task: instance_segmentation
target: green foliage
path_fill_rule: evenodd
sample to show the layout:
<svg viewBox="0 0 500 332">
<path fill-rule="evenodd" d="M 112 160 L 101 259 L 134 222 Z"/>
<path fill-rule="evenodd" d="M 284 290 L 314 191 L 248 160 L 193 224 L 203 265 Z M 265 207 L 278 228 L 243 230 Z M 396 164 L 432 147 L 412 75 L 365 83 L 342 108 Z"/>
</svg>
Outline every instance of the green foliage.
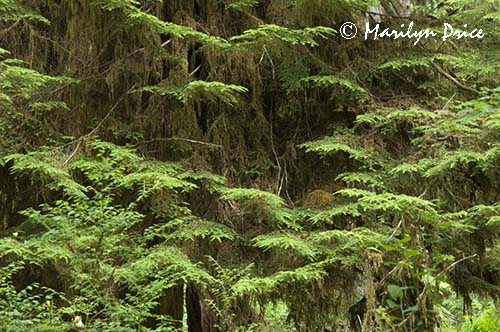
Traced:
<svg viewBox="0 0 500 332">
<path fill-rule="evenodd" d="M 438 116 L 437 114 L 431 111 L 417 108 L 410 108 L 405 110 L 383 109 L 378 110 L 368 113 L 357 115 L 355 122 L 358 127 L 366 125 L 379 130 L 386 134 L 391 133 L 398 132 L 402 126 L 407 125 L 412 126 L 416 130 L 420 129 Z"/>
<path fill-rule="evenodd" d="M 229 201 L 235 201 L 240 203 L 242 208 L 250 211 L 254 211 L 257 215 L 264 219 L 282 226 L 294 228 L 299 227 L 295 224 L 293 213 L 284 207 L 284 200 L 278 196 L 268 192 L 256 189 L 240 188 L 227 188 L 222 190 L 222 194 L 221 199 Z"/>
<path fill-rule="evenodd" d="M 322 267 L 325 263 L 313 263 L 303 266 L 291 271 L 280 271 L 268 277 L 262 278 L 242 278 L 237 281 L 232 288 L 236 294 L 256 294 L 269 293 L 277 290 L 278 287 L 282 285 L 299 284 L 316 280 L 320 280 L 326 276 L 327 274 Z"/>
<path fill-rule="evenodd" d="M 6 58 L 0 60 L 0 106 L 2 113 L 0 120 L 0 127 L 5 130 L 5 134 L 0 140 L 0 157 L 7 151 L 12 152 L 11 146 L 16 145 L 20 146 L 32 144 L 38 140 L 45 141 L 53 136 L 52 130 L 47 127 L 40 110 L 50 110 L 57 108 L 68 110 L 68 106 L 64 102 L 51 100 L 50 91 L 78 83 L 78 80 L 63 76 L 56 76 L 46 75 L 30 68 L 27 62 L 10 57 L 10 52 L 0 47 L 0 58 Z M 25 19 L 38 17 L 33 14 L 26 14 L 23 9 L 19 9 L 23 14 L 11 12 L 18 22 Z M 15 5 L 8 0 L 7 8 Z M 0 11 L 0 19 L 3 17 Z M 29 107 L 25 104 L 29 102 Z"/>
<path fill-rule="evenodd" d="M 319 45 L 315 39 L 316 37 L 323 38 L 327 38 L 337 32 L 334 29 L 320 26 L 318 27 L 309 27 L 302 29 L 289 29 L 285 27 L 273 24 L 264 24 L 257 27 L 259 28 L 247 30 L 241 35 L 231 37 L 229 41 L 233 41 L 247 43 L 257 43 L 262 44 L 270 41 L 277 40 L 294 45 L 302 45 L 315 46 Z"/>
<path fill-rule="evenodd" d="M 493 303 L 480 304 L 482 303 L 475 298 L 474 309 L 474 314 L 471 313 L 466 315 L 461 319 L 457 321 L 446 321 L 444 327 L 450 331 L 482 332 L 489 331 L 495 332 L 498 331 L 498 311 Z M 446 307 L 451 309 L 450 311 L 454 309 L 450 304 Z"/>
<path fill-rule="evenodd" d="M 315 152 L 323 156 L 334 153 L 340 152 L 344 152 L 351 158 L 358 161 L 363 162 L 370 162 L 373 160 L 371 152 L 364 149 L 352 147 L 345 143 L 343 143 L 338 139 L 334 137 L 326 137 L 326 138 L 316 141 L 304 143 L 300 147 L 304 148 L 306 152 Z"/>
<path fill-rule="evenodd" d="M 24 62 L 14 59 L 6 59 L 1 61 L 0 62 L 0 71 L 2 79 L 0 86 L 0 91 L 6 94 L 15 94 L 25 98 L 29 98 L 30 94 L 45 88 L 59 84 L 65 84 L 74 83 L 78 81 L 64 77 L 57 77 L 45 75 L 33 70 L 21 66 Z"/>
<path fill-rule="evenodd" d="M 300 82 L 303 86 L 308 87 L 331 88 L 329 87 L 339 86 L 346 90 L 350 93 L 352 93 L 354 97 L 361 98 L 366 98 L 367 94 L 366 90 L 361 87 L 357 84 L 349 80 L 329 75 L 331 76 L 312 76 L 306 77 L 301 79 Z"/>
<path fill-rule="evenodd" d="M 410 319 L 416 319 L 428 309 L 427 298 L 438 299 L 434 285 L 430 284 L 418 290 L 419 295 L 416 299 L 413 294 L 419 275 L 430 275 L 440 277 L 445 273 L 461 293 L 477 292 L 495 297 L 498 289 L 473 272 L 458 278 L 449 271 L 454 265 L 462 264 L 468 268 L 478 263 L 473 260 L 480 251 L 490 262 L 496 261 L 489 253 L 496 252 L 497 220 L 499 212 L 496 206 L 497 194 L 472 179 L 486 178 L 497 187 L 499 174 L 494 170 L 498 164 L 497 135 L 483 126 L 487 120 L 494 121 L 497 111 L 496 92 L 490 92 L 477 100 L 460 104 L 444 116 L 439 113 L 413 108 L 406 110 L 377 109 L 357 116 L 355 130 L 360 133 L 366 130 L 373 135 L 380 135 L 384 139 L 410 126 L 415 129 L 406 133 L 410 144 L 404 152 L 406 163 L 380 148 L 360 160 L 374 160 L 378 154 L 386 153 L 379 159 L 387 161 L 378 165 L 377 173 L 355 172 L 340 174 L 335 180 L 341 180 L 353 187 L 339 190 L 335 193 L 342 201 L 327 209 L 306 214 L 315 225 L 328 224 L 338 225 L 341 220 L 347 218 L 361 220 L 380 236 L 385 235 L 389 237 L 373 243 L 374 248 L 383 247 L 386 251 L 383 264 L 396 265 L 392 271 L 399 271 L 397 276 L 392 276 L 386 285 L 388 294 L 392 299 L 380 299 L 378 310 L 374 306 L 375 317 L 381 321 L 389 321 L 392 327 L 398 329 Z M 308 151 L 317 152 L 320 156 L 342 150 L 351 156 L 356 156 L 351 147 L 339 140 L 347 138 L 338 131 L 333 137 L 303 144 Z M 429 265 L 421 264 L 424 257 L 431 257 L 435 260 L 429 273 Z M 350 257 L 355 264 L 362 264 L 363 258 L 355 255 Z M 488 272 L 497 274 L 499 270 L 488 263 Z M 432 253 L 422 250 L 426 245 L 434 246 Z M 473 202 L 463 199 L 469 193 L 475 197 Z M 373 235 L 360 241 L 368 245 Z M 393 253 L 401 259 L 400 263 L 395 263 Z M 450 143 L 449 137 L 456 139 L 455 144 Z M 387 269 L 381 277 L 387 279 Z M 345 253 L 343 264 L 348 265 Z M 346 233 L 350 237 L 355 229 Z M 372 272 L 383 268 L 373 267 Z M 356 142 L 351 135 L 350 142 Z M 365 190 L 370 188 L 381 192 Z"/>
<path fill-rule="evenodd" d="M 4 21 L 8 21 L 29 20 L 41 22 L 45 24 L 50 24 L 49 20 L 35 12 L 30 10 L 26 8 L 17 1 L 15 0 L 0 0 L 0 20 Z"/>
<path fill-rule="evenodd" d="M 197 238 L 205 239 L 206 238 L 212 241 L 221 242 L 224 240 L 233 241 L 240 236 L 232 229 L 219 223 L 193 218 L 184 218 L 182 219 L 174 220 L 164 227 L 151 233 L 157 236 L 168 230 L 167 228 L 175 227 L 175 231 L 165 232 L 165 237 L 168 239 L 188 240 L 193 241 Z"/>
<path fill-rule="evenodd" d="M 318 254 L 318 248 L 308 243 L 303 239 L 299 237 L 292 234 L 281 234 L 268 234 L 257 236 L 253 240 L 256 246 L 265 250 L 276 247 L 285 250 L 294 250 L 299 254 L 306 257 L 313 258 Z"/>
<path fill-rule="evenodd" d="M 22 263 L 14 263 L 2 268 L 0 275 L 0 314 L 3 318 L 0 322 L 0 327 L 5 331 L 18 331 L 24 329 L 31 329 L 35 328 L 45 331 L 57 331 L 68 330 L 71 328 L 71 324 L 62 320 L 58 315 L 55 302 L 59 300 L 64 300 L 64 295 L 36 284 L 29 285 L 22 290 L 18 291 L 12 282 L 12 277 L 14 273 L 22 268 Z"/>
<path fill-rule="evenodd" d="M 225 0 L 223 1 L 225 8 L 230 9 L 239 9 L 247 7 L 252 7 L 257 5 L 259 1 L 255 0 Z"/>
<path fill-rule="evenodd" d="M 430 67 L 430 65 L 433 59 L 431 58 L 427 58 L 419 56 L 414 58 L 405 59 L 399 58 L 395 60 L 385 62 L 377 68 L 381 70 L 386 70 L 388 69 L 396 71 L 401 71 L 401 69 L 413 68 L 420 67 L 426 68 Z"/>
<path fill-rule="evenodd" d="M 364 7 L 378 5 L 372 1 L 259 1 L 249 0 L 183 1 L 94 0 L 84 1 L 0 1 L 0 130 L 0 331 L 186 331 L 182 316 L 199 312 L 206 330 L 216 328 L 222 331 L 333 331 L 354 329 L 346 321 L 360 325 L 357 330 L 418 332 L 436 330 L 438 320 L 446 318 L 445 305 L 457 294 L 468 310 L 472 299 L 499 299 L 500 261 L 499 229 L 500 91 L 498 87 L 498 1 L 447 0 L 412 3 L 412 18 L 419 27 L 442 31 L 443 20 L 457 27 L 473 22 L 487 31 L 484 40 L 423 40 L 416 46 L 409 40 L 346 41 L 336 37 L 335 27 L 346 21 L 361 22 Z M 469 321 L 452 323 L 449 330 L 494 331 L 496 310 L 490 307 Z M 384 0 L 383 26 L 400 28 L 397 10 Z M 307 203 L 313 191 L 324 195 L 321 204 Z M 188 150 L 172 144 L 178 137 L 192 145 Z M 456 302 L 452 319 L 462 315 Z M 237 107 L 242 112 L 224 112 Z"/>
<path fill-rule="evenodd" d="M 139 8 L 140 2 L 135 0 L 127 0 L 123 1 L 119 0 L 94 0 L 93 2 L 105 10 L 110 11 L 120 11 L 125 15 L 127 23 L 133 26 L 141 26 L 146 25 L 154 31 L 158 33 L 170 35 L 181 38 L 189 38 L 195 41 L 215 45 L 219 47 L 224 47 L 228 44 L 226 40 L 222 38 L 213 36 L 197 31 L 190 27 L 169 22 L 162 21 L 156 16 L 143 11 Z"/>
<path fill-rule="evenodd" d="M 168 95 L 173 97 L 184 103 L 194 100 L 203 100 L 211 102 L 216 102 L 220 101 L 230 105 L 235 105 L 238 101 L 236 95 L 239 93 L 248 92 L 248 89 L 242 86 L 230 84 L 226 84 L 219 82 L 193 81 L 185 85 L 180 87 L 147 86 L 140 89 L 137 91 L 144 91 L 162 95 Z"/>
<path fill-rule="evenodd" d="M 310 219 L 313 224 L 320 222 L 324 222 L 331 223 L 335 219 L 342 218 L 348 216 L 356 217 L 360 217 L 362 212 L 361 211 L 359 204 L 355 203 L 351 203 L 349 204 L 341 205 L 322 210 L 318 212 L 311 215 Z"/>
<path fill-rule="evenodd" d="M 47 151 L 41 152 L 33 152 L 26 154 L 14 154 L 4 157 L 1 161 L 4 166 L 7 163 L 12 162 L 13 164 L 11 168 L 12 174 L 17 175 L 23 174 L 41 180 L 43 185 L 52 190 L 63 190 L 67 195 L 81 197 L 85 195 L 86 189 L 85 187 L 73 181 L 67 169 L 61 167 L 63 163 L 62 158 L 53 152 Z"/>
<path fill-rule="evenodd" d="M 154 308 L 164 291 L 188 280 L 201 284 L 209 282 L 213 279 L 199 264 L 193 262 L 179 249 L 167 242 L 151 247 L 143 239 L 137 228 L 144 221 L 144 215 L 135 210 L 136 203 L 117 205 L 116 198 L 119 194 L 119 188 L 133 188 L 137 185 L 156 193 L 148 196 L 139 191 L 137 197 L 152 200 L 159 195 L 156 186 L 177 190 L 192 189 L 195 185 L 182 179 L 184 173 L 179 165 L 154 163 L 151 167 L 131 150 L 100 141 L 94 141 L 89 144 L 95 153 L 94 157 L 88 156 L 74 161 L 68 168 L 82 170 L 85 177 L 92 182 L 94 187 L 85 188 L 68 172 L 35 158 L 40 158 L 44 156 L 39 154 L 8 156 L 6 160 L 13 163 L 11 170 L 18 174 L 40 173 L 58 184 L 49 188 L 71 193 L 70 189 L 81 187 L 80 195 L 69 195 L 70 200 L 59 200 L 49 205 L 43 205 L 39 210 L 28 209 L 20 213 L 27 218 L 16 238 L 2 238 L 0 245 L 3 258 L 8 261 L 19 262 L 44 269 L 53 266 L 58 270 L 59 277 L 70 282 L 73 296 L 65 299 L 66 307 L 52 307 L 50 312 L 30 312 L 28 322 L 34 330 L 49 326 L 68 329 L 71 324 L 62 317 L 69 314 L 83 316 L 86 328 L 91 331 L 104 330 L 128 330 L 155 315 L 148 311 Z M 220 233 L 207 227 L 205 233 L 199 226 L 204 224 L 198 224 L 196 236 L 204 237 L 207 232 L 215 239 L 228 238 L 224 233 L 235 234 L 219 225 Z M 113 296 L 115 284 L 126 285 L 130 292 L 124 300 Z M 165 240 L 182 238 L 188 229 L 180 228 L 176 231 L 171 230 Z M 30 287 L 15 296 L 31 301 L 38 301 L 38 297 L 30 297 Z M 165 320 L 155 331 L 161 331 L 172 324 Z M 11 314 L 4 324 L 14 324 L 15 318 Z M 19 310 L 28 310 L 27 304 L 19 303 Z M 96 305 L 104 315 L 95 316 Z M 2 285 L 2 292 L 6 292 L 10 285 Z M 137 173 L 127 175 L 135 166 Z M 185 213 L 179 204 L 177 213 Z M 157 237 L 162 234 L 157 229 L 153 234 Z"/>
</svg>

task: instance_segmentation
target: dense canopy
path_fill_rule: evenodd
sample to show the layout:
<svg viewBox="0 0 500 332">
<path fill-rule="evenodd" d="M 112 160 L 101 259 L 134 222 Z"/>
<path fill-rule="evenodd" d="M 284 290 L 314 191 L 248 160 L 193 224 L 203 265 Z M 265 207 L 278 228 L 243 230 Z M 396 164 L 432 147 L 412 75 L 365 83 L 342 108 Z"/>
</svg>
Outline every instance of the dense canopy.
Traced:
<svg viewBox="0 0 500 332">
<path fill-rule="evenodd" d="M 499 332 L 500 261 L 500 0 L 53 0 L 0 0 L 0 331 L 185 332 L 460 331 Z"/>
</svg>

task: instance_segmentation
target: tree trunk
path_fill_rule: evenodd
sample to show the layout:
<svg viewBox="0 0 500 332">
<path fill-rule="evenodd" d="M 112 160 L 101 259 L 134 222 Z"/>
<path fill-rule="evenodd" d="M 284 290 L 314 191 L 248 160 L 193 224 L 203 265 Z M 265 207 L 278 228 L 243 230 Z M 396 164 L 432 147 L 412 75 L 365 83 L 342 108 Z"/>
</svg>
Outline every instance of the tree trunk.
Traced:
<svg viewBox="0 0 500 332">
<path fill-rule="evenodd" d="M 187 303 L 188 325 L 188 332 L 219 332 L 219 329 L 216 327 L 217 319 L 213 312 L 203 300 L 198 289 L 194 284 L 190 283 L 187 287 Z"/>
</svg>

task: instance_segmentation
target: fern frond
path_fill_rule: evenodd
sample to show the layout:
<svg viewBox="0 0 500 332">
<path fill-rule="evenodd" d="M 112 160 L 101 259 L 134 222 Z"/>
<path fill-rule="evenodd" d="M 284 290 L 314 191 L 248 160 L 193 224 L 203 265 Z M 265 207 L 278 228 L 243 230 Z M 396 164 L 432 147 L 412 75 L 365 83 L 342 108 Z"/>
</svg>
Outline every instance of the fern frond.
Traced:
<svg viewBox="0 0 500 332">
<path fill-rule="evenodd" d="M 194 99 L 214 102 L 221 101 L 230 105 L 236 105 L 238 101 L 237 96 L 238 93 L 243 93 L 248 92 L 248 89 L 242 86 L 230 84 L 225 84 L 221 82 L 193 81 L 181 87 L 169 87 L 157 85 L 158 86 L 147 86 L 135 91 L 143 91 L 164 96 L 165 95 L 171 96 L 177 99 L 183 103 L 186 103 Z"/>
<path fill-rule="evenodd" d="M 265 216 L 281 225 L 292 228 L 297 228 L 298 226 L 295 221 L 294 215 L 289 210 L 285 208 L 285 203 L 283 199 L 278 196 L 268 192 L 256 189 L 238 188 L 223 188 L 221 191 L 221 198 L 224 200 L 238 201 L 242 207 L 258 213 L 264 212 Z"/>
<path fill-rule="evenodd" d="M 239 9 L 247 7 L 253 7 L 257 5 L 259 1 L 255 0 L 223 0 L 223 1 L 225 8 L 230 9 Z"/>
<path fill-rule="evenodd" d="M 87 190 L 84 186 L 73 180 L 67 169 L 62 167 L 62 163 L 61 156 L 57 156 L 52 153 L 46 152 L 33 152 L 25 154 L 11 154 L 1 159 L 1 164 L 12 163 L 10 170 L 14 175 L 21 175 L 25 174 L 41 180 L 46 183 L 47 187 L 52 190 L 61 190 L 69 196 L 84 197 Z"/>
<path fill-rule="evenodd" d="M 437 217 L 438 213 L 437 213 L 435 204 L 429 201 L 417 197 L 401 194 L 384 193 L 380 194 L 374 194 L 361 197 L 358 202 L 364 211 L 377 211 L 395 213 L 403 212 L 410 213 L 414 216 Z"/>
<path fill-rule="evenodd" d="M 322 156 L 324 156 L 335 153 L 340 152 L 346 153 L 349 157 L 355 160 L 366 163 L 370 164 L 373 160 L 373 153 L 364 149 L 360 148 L 355 148 L 345 143 L 341 142 L 335 137 L 326 137 L 320 140 L 304 143 L 299 145 L 299 147 L 304 148 L 306 152 L 313 152 L 317 153 Z"/>
<path fill-rule="evenodd" d="M 210 241 L 221 242 L 224 240 L 232 241 L 239 237 L 238 233 L 226 226 L 216 222 L 195 218 L 183 218 L 176 228 L 176 229 L 165 237 L 167 239 L 171 239 L 188 240 L 193 241 L 197 238 L 205 239 L 206 238 L 210 239 Z"/>
<path fill-rule="evenodd" d="M 326 27 L 311 27 L 303 29 L 291 29 L 281 26 L 273 24 L 262 24 L 258 28 L 247 30 L 241 35 L 231 37 L 230 41 L 253 43 L 263 43 L 277 40 L 294 45 L 300 45 L 317 46 L 318 44 L 314 38 L 314 37 L 327 38 L 337 32 L 334 29 Z"/>
<path fill-rule="evenodd" d="M 354 96 L 354 97 L 363 98 L 367 97 L 367 91 L 356 83 L 352 81 L 342 78 L 330 75 L 328 76 L 321 76 L 311 76 L 300 79 L 301 86 L 304 88 L 327 88 L 340 87 L 346 90 Z"/>
<path fill-rule="evenodd" d="M 259 277 L 251 278 L 242 278 L 232 286 L 232 290 L 237 294 L 241 295 L 248 294 L 263 294 L 270 293 L 277 290 L 279 286 L 284 286 L 288 284 L 292 284 L 308 282 L 322 279 L 329 274 L 323 268 L 324 263 L 319 263 L 312 263 L 290 271 L 280 271 L 269 277 L 257 278 Z"/>
<path fill-rule="evenodd" d="M 50 21 L 38 13 L 27 9 L 18 1 L 14 0 L 0 0 L 0 21 L 9 21 L 28 20 L 40 22 L 49 25 Z"/>
<path fill-rule="evenodd" d="M 210 44 L 221 48 L 228 47 L 229 43 L 224 38 L 209 35 L 195 30 L 190 27 L 176 24 L 171 22 L 166 22 L 161 20 L 157 17 L 143 11 L 139 7 L 141 2 L 134 0 L 94 0 L 95 3 L 101 6 L 104 10 L 111 11 L 121 11 L 126 15 L 127 23 L 131 25 L 145 25 L 150 27 L 159 34 L 171 35 L 180 38 L 190 38 L 195 41 L 205 44 Z"/>
<path fill-rule="evenodd" d="M 254 245 L 259 248 L 266 250 L 273 248 L 278 248 L 284 250 L 293 250 L 299 254 L 306 257 L 311 259 L 318 255 L 319 249 L 315 246 L 309 243 L 303 238 L 297 235 L 289 233 L 272 233 L 270 234 L 260 235 L 254 238 L 253 239 Z"/>
<path fill-rule="evenodd" d="M 132 262 L 121 267 L 117 272 L 117 276 L 130 284 L 140 287 L 144 281 L 149 279 L 154 276 L 163 278 L 173 285 L 180 281 L 192 281 L 201 284 L 205 284 L 210 282 L 214 279 L 210 274 L 201 267 L 199 263 L 194 263 L 178 248 L 172 246 L 162 245 L 149 249 L 146 255 Z"/>
</svg>

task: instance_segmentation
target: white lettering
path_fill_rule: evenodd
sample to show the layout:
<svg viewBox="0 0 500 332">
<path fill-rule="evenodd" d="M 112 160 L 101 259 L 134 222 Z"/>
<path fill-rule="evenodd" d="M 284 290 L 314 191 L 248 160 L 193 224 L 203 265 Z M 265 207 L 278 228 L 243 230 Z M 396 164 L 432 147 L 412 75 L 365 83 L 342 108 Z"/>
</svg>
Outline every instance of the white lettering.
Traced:
<svg viewBox="0 0 500 332">
<path fill-rule="evenodd" d="M 453 35 L 453 28 L 450 24 L 446 23 L 444 23 L 444 30 L 442 40 L 444 41 Z M 450 30 L 452 31 L 449 31 Z"/>
<path fill-rule="evenodd" d="M 379 22 L 374 27 L 370 27 L 370 23 L 366 21 L 365 40 L 371 39 L 376 40 L 384 38 L 396 39 L 403 38 L 412 39 L 414 40 L 413 44 L 416 45 L 420 42 L 422 38 L 436 37 L 439 34 L 427 28 L 422 30 L 414 30 L 414 23 L 412 20 L 405 29 L 405 24 L 400 25 L 401 30 L 396 30 L 388 28 L 384 28 L 381 32 Z M 468 31 L 458 29 L 454 29 L 452 25 L 448 23 L 443 23 L 444 28 L 442 36 L 442 40 L 445 41 L 452 38 L 455 39 L 463 39 L 467 38 L 476 39 L 482 39 L 485 35 L 482 29 L 475 29 Z M 468 24 L 464 24 L 463 27 L 467 29 Z"/>
<path fill-rule="evenodd" d="M 375 33 L 373 40 L 377 40 L 379 27 L 379 24 L 377 23 L 374 29 L 375 30 L 370 30 L 370 27 L 369 22 L 366 22 L 365 36 L 365 40 L 366 40 L 368 39 L 368 35 L 372 33 Z"/>
</svg>

